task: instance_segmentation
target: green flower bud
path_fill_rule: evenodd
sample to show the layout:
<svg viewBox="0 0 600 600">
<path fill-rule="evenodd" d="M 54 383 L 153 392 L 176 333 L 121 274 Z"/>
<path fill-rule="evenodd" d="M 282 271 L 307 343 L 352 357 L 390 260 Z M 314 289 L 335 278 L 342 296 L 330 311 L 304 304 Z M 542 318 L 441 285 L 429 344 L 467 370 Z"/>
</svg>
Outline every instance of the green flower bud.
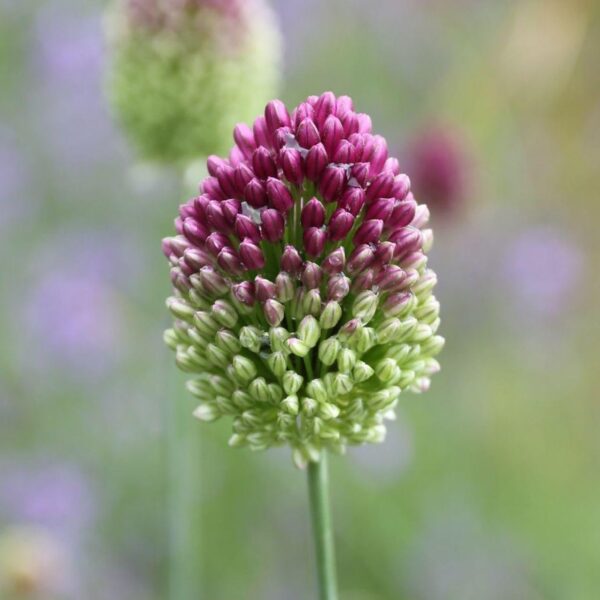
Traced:
<svg viewBox="0 0 600 600">
<path fill-rule="evenodd" d="M 357 361 L 354 367 L 352 372 L 353 378 L 356 383 L 361 383 L 367 380 L 374 374 L 374 370 L 371 366 L 366 363 L 362 361 Z"/>
<path fill-rule="evenodd" d="M 350 372 L 353 368 L 355 364 L 357 359 L 356 354 L 353 350 L 346 348 L 340 351 L 337 357 L 337 362 L 339 371 L 346 373 Z"/>
<path fill-rule="evenodd" d="M 309 397 L 305 397 L 301 399 L 302 411 L 305 415 L 310 416 L 314 415 L 316 412 L 318 407 L 318 403 L 316 399 Z"/>
<path fill-rule="evenodd" d="M 344 395 L 349 393 L 352 391 L 354 384 L 351 377 L 344 373 L 339 373 L 335 375 L 333 388 L 336 396 L 339 395 Z"/>
<path fill-rule="evenodd" d="M 234 307 L 230 303 L 225 300 L 217 300 L 212 306 L 212 314 L 217 322 L 225 327 L 232 328 L 236 325 L 238 318 L 238 314 Z"/>
<path fill-rule="evenodd" d="M 242 409 L 246 409 L 250 407 L 254 404 L 252 397 L 246 392 L 242 390 L 237 390 L 232 394 L 232 398 L 237 407 Z"/>
<path fill-rule="evenodd" d="M 217 396 L 216 400 L 216 404 L 218 408 L 221 415 L 233 415 L 237 413 L 237 408 L 235 404 L 231 398 L 227 398 L 223 396 Z"/>
<path fill-rule="evenodd" d="M 257 370 L 254 362 L 247 358 L 240 355 L 238 355 L 233 358 L 232 363 L 233 368 L 237 377 L 239 377 L 242 381 L 247 382 L 255 378 L 257 374 Z"/>
<path fill-rule="evenodd" d="M 284 272 L 280 272 L 277 276 L 275 282 L 277 289 L 277 298 L 280 302 L 285 303 L 290 301 L 294 298 L 295 292 L 295 286 L 294 282 L 289 274 Z"/>
<path fill-rule="evenodd" d="M 327 366 L 331 366 L 335 362 L 338 355 L 341 349 L 341 343 L 334 337 L 332 337 L 322 341 L 319 345 L 318 358 L 323 364 Z"/>
<path fill-rule="evenodd" d="M 377 340 L 377 335 L 375 329 L 368 327 L 362 327 L 355 332 L 356 333 L 352 336 L 351 343 L 356 350 L 361 354 L 365 353 L 375 345 Z"/>
<path fill-rule="evenodd" d="M 239 353 L 242 347 L 238 339 L 231 331 L 227 330 L 221 330 L 217 332 L 215 338 L 215 342 L 218 347 L 223 350 L 227 353 L 231 355 Z"/>
<path fill-rule="evenodd" d="M 211 364 L 217 367 L 221 366 L 228 363 L 228 355 L 224 351 L 214 344 L 208 344 L 207 349 L 207 353 L 206 355 Z"/>
<path fill-rule="evenodd" d="M 320 334 L 320 328 L 317 320 L 312 315 L 308 315 L 303 318 L 298 327 L 298 337 L 310 348 L 314 347 L 318 342 Z"/>
<path fill-rule="evenodd" d="M 219 326 L 215 319 L 208 313 L 204 311 L 197 311 L 193 317 L 193 321 L 194 325 L 200 334 L 207 337 L 212 338 L 216 332 L 218 330 Z"/>
<path fill-rule="evenodd" d="M 290 337 L 287 341 L 288 346 L 290 350 L 293 354 L 297 356 L 302 357 L 306 356 L 310 350 L 310 346 L 309 346 L 299 339 L 298 338 Z"/>
<path fill-rule="evenodd" d="M 436 335 L 429 338 L 421 344 L 421 350 L 425 356 L 435 356 L 440 353 L 443 348 L 445 344 L 445 338 Z"/>
<path fill-rule="evenodd" d="M 429 338 L 432 337 L 433 333 L 430 326 L 423 323 L 419 323 L 414 329 L 410 338 L 414 342 L 419 343 L 424 341 Z"/>
<path fill-rule="evenodd" d="M 291 415 L 297 415 L 299 411 L 299 398 L 295 395 L 289 395 L 281 401 L 281 405 L 284 410 Z"/>
<path fill-rule="evenodd" d="M 272 327 L 269 332 L 269 339 L 271 347 L 273 351 L 278 351 L 283 352 L 287 354 L 290 352 L 289 347 L 287 343 L 288 338 L 290 337 L 290 333 L 285 329 L 281 327 Z"/>
<path fill-rule="evenodd" d="M 283 376 L 283 387 L 286 394 L 293 395 L 297 393 L 300 389 L 302 385 L 303 381 L 303 377 L 295 372 L 293 371 L 287 371 Z"/>
<path fill-rule="evenodd" d="M 216 405 L 209 403 L 203 403 L 196 408 L 193 413 L 194 417 L 202 421 L 209 422 L 215 421 L 217 419 L 221 416 L 219 410 Z"/>
<path fill-rule="evenodd" d="M 324 329 L 330 329 L 336 326 L 340 319 L 342 315 L 342 309 L 339 303 L 335 301 L 328 301 L 324 307 L 319 320 L 319 325 Z"/>
<path fill-rule="evenodd" d="M 394 317 L 386 319 L 381 323 L 377 329 L 377 336 L 379 343 L 386 344 L 394 339 L 401 327 L 401 323 L 399 319 Z"/>
<path fill-rule="evenodd" d="M 172 350 L 176 350 L 180 342 L 177 334 L 174 329 L 167 329 L 163 335 L 163 339 L 166 345 Z"/>
<path fill-rule="evenodd" d="M 167 307 L 173 315 L 175 317 L 182 320 L 191 322 L 194 316 L 195 310 L 184 300 L 181 298 L 171 297 L 168 298 L 166 303 Z"/>
<path fill-rule="evenodd" d="M 377 309 L 378 303 L 378 297 L 376 293 L 370 290 L 366 290 L 357 295 L 352 307 L 352 313 L 355 318 L 360 318 L 363 323 L 368 323 L 373 317 Z"/>
<path fill-rule="evenodd" d="M 306 389 L 307 394 L 312 398 L 314 398 L 317 402 L 322 403 L 328 401 L 328 395 L 324 383 L 321 379 L 315 379 L 307 384 Z"/>
<path fill-rule="evenodd" d="M 245 326 L 240 329 L 239 338 L 240 343 L 243 347 L 252 351 L 253 352 L 258 353 L 260 349 L 261 345 L 261 332 L 258 328 L 251 326 Z"/>
<path fill-rule="evenodd" d="M 186 381 L 186 388 L 198 399 L 203 400 L 207 400 L 211 397 L 211 393 L 208 387 L 208 383 L 202 379 L 194 379 Z"/>
<path fill-rule="evenodd" d="M 248 388 L 249 393 L 256 401 L 261 402 L 269 402 L 270 396 L 269 389 L 265 379 L 262 377 L 256 377 L 250 384 Z"/>
<path fill-rule="evenodd" d="M 388 382 L 392 380 L 400 375 L 400 371 L 395 361 L 389 358 L 387 358 L 378 362 L 375 367 L 375 372 L 380 380 L 384 382 Z"/>
<path fill-rule="evenodd" d="M 318 289 L 312 289 L 305 293 L 302 302 L 302 309 L 305 314 L 309 314 L 315 316 L 319 316 L 321 309 L 321 298 L 320 293 Z"/>
<path fill-rule="evenodd" d="M 319 413 L 322 418 L 326 420 L 334 419 L 338 417 L 340 413 L 340 409 L 335 405 L 331 403 L 325 402 L 319 406 Z"/>
<path fill-rule="evenodd" d="M 236 448 L 243 447 L 246 443 L 246 437 L 240 434 L 234 434 L 229 438 L 228 443 L 228 445 L 232 448 Z"/>
<path fill-rule="evenodd" d="M 287 360 L 286 355 L 282 352 L 274 352 L 267 357 L 267 362 L 271 370 L 276 377 L 282 377 L 286 371 L 287 367 Z"/>
<path fill-rule="evenodd" d="M 283 389 L 277 384 L 273 383 L 269 383 L 268 386 L 269 399 L 270 403 L 274 405 L 278 405 L 281 401 L 283 397 Z"/>
<path fill-rule="evenodd" d="M 416 297 L 420 299 L 425 297 L 431 292 L 433 288 L 437 283 L 437 275 L 432 270 L 427 270 L 415 285 L 412 290 Z"/>
</svg>

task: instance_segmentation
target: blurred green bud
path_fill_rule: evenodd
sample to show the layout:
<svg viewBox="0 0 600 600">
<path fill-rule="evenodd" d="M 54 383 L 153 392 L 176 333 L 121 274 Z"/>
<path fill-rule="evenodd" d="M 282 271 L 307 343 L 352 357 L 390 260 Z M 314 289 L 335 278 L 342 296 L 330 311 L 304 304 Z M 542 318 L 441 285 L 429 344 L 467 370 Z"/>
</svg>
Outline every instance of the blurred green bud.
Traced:
<svg viewBox="0 0 600 600">
<path fill-rule="evenodd" d="M 326 420 L 334 419 L 338 417 L 340 413 L 340 409 L 335 405 L 331 403 L 326 402 L 319 405 L 319 413 L 322 418 Z"/>
<path fill-rule="evenodd" d="M 310 350 L 310 346 L 305 343 L 299 339 L 294 337 L 290 337 L 287 341 L 288 346 L 290 350 L 293 354 L 297 356 L 302 357 L 306 356 Z"/>
<path fill-rule="evenodd" d="M 209 422 L 213 421 L 219 418 L 220 414 L 219 410 L 214 404 L 208 403 L 203 403 L 196 408 L 193 413 L 194 417 L 202 421 Z"/>
<path fill-rule="evenodd" d="M 243 381 L 248 382 L 256 377 L 257 373 L 256 367 L 253 361 L 241 355 L 238 355 L 233 358 L 232 363 L 233 368 L 237 377 L 238 377 Z"/>
<path fill-rule="evenodd" d="M 258 353 L 260 349 L 261 343 L 261 331 L 257 328 L 253 326 L 245 326 L 240 329 L 239 337 L 240 343 L 243 347 L 252 351 L 253 352 Z"/>
<path fill-rule="evenodd" d="M 353 350 L 347 348 L 343 348 L 339 353 L 337 357 L 337 363 L 339 371 L 346 373 L 350 372 L 353 368 L 355 364 L 357 359 L 356 354 Z"/>
<path fill-rule="evenodd" d="M 293 371 L 287 371 L 283 376 L 283 387 L 286 394 L 293 395 L 297 393 L 300 389 L 302 385 L 303 381 L 303 377 L 295 372 Z"/>
<path fill-rule="evenodd" d="M 356 383 L 361 383 L 367 380 L 374 374 L 374 370 L 371 366 L 366 363 L 362 361 L 357 361 L 354 367 L 352 372 L 353 378 Z"/>
<path fill-rule="evenodd" d="M 281 403 L 282 407 L 285 411 L 291 415 L 297 415 L 299 411 L 299 398 L 295 395 L 289 395 L 283 399 Z"/>
<path fill-rule="evenodd" d="M 270 394 L 268 386 L 265 379 L 262 377 L 256 377 L 250 384 L 248 388 L 249 393 L 253 398 L 259 402 L 269 402 L 270 398 Z"/>
<path fill-rule="evenodd" d="M 169 297 L 166 302 L 167 307 L 173 315 L 175 317 L 187 321 L 192 321 L 195 311 L 193 307 L 191 307 L 183 298 Z"/>
<path fill-rule="evenodd" d="M 360 293 L 359 293 L 354 302 L 352 308 L 353 317 L 360 318 L 363 323 L 368 323 L 374 316 L 378 306 L 378 297 L 376 293 L 370 290 L 366 290 Z"/>
<path fill-rule="evenodd" d="M 319 320 L 319 325 L 324 329 L 331 329 L 337 325 L 342 315 L 342 311 L 341 307 L 339 303 L 335 301 L 328 301 L 324 307 Z"/>
<path fill-rule="evenodd" d="M 286 371 L 287 367 L 287 362 L 286 355 L 282 352 L 274 352 L 267 357 L 267 362 L 271 370 L 275 376 L 279 378 L 283 376 Z"/>
<path fill-rule="evenodd" d="M 227 353 L 231 355 L 239 353 L 242 347 L 238 339 L 231 331 L 223 329 L 223 330 L 218 331 L 215 337 L 215 342 L 218 347 L 223 350 Z"/>
<path fill-rule="evenodd" d="M 307 394 L 312 398 L 314 398 L 317 402 L 322 403 L 328 401 L 328 395 L 324 384 L 321 379 L 314 379 L 306 385 L 306 390 Z"/>
<path fill-rule="evenodd" d="M 238 314 L 235 308 L 226 300 L 217 300 L 212 306 L 212 314 L 218 323 L 225 327 L 232 328 L 236 325 L 238 318 Z"/>
</svg>

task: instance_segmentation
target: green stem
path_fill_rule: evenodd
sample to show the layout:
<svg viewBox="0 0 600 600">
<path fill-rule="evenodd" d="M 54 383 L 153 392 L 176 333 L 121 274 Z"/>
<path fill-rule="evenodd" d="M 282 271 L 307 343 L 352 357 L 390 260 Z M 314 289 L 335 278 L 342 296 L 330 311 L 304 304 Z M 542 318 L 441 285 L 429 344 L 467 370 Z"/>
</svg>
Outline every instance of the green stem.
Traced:
<svg viewBox="0 0 600 600">
<path fill-rule="evenodd" d="M 319 595 L 319 600 L 337 600 L 338 596 L 337 587 L 335 559 L 333 531 L 329 499 L 327 455 L 323 449 L 319 462 L 310 462 L 308 468 L 308 479 L 311 516 L 315 544 Z"/>
</svg>

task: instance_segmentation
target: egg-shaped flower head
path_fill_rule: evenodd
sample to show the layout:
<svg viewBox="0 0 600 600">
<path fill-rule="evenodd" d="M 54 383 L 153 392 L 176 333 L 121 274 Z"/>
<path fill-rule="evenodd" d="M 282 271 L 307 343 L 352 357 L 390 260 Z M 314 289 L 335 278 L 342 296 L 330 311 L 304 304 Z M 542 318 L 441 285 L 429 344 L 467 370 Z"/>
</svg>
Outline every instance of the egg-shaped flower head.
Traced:
<svg viewBox="0 0 600 600">
<path fill-rule="evenodd" d="M 107 29 L 112 60 L 108 78 L 108 95 L 117 117 L 144 158 L 161 162 L 182 163 L 228 149 L 231 124 L 239 120 L 251 120 L 277 90 L 280 70 L 281 41 L 274 15 L 265 0 L 115 0 L 108 17 Z"/>
<path fill-rule="evenodd" d="M 181 206 L 175 224 L 178 235 L 163 240 L 163 249 L 170 262 L 174 295 L 166 302 L 176 321 L 164 336 L 182 370 L 195 374 L 187 388 L 200 401 L 194 416 L 209 422 L 225 415 L 234 418 L 230 445 L 261 449 L 284 444 L 291 446 L 296 464 L 318 459 L 321 449 L 343 451 L 347 445 L 384 440 L 386 419 L 394 419 L 394 408 L 402 391 L 422 392 L 429 387 L 430 376 L 440 369 L 435 357 L 443 346 L 443 338 L 435 334 L 439 325 L 439 304 L 432 294 L 437 275 L 427 267 L 426 253 L 432 242 L 427 205 L 418 205 L 411 193 L 409 179 L 388 151 L 385 139 L 372 133 L 369 115 L 355 112 L 350 98 L 329 92 L 308 98 L 290 113 L 281 101 L 271 101 L 252 127 L 239 123 L 233 133 L 235 144 L 227 158 L 208 157 L 209 176 L 201 183 L 199 195 Z"/>
</svg>

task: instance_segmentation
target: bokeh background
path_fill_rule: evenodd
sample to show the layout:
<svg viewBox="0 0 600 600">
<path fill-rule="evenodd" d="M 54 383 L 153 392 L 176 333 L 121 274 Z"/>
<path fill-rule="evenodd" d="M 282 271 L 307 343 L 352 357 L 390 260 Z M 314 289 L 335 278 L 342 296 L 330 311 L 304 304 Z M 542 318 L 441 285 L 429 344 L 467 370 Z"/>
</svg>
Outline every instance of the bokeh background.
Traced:
<svg viewBox="0 0 600 600">
<path fill-rule="evenodd" d="M 286 49 L 282 98 L 291 104 L 328 89 L 353 96 L 358 109 L 369 113 L 413 178 L 417 198 L 430 204 L 437 239 L 430 262 L 437 272 L 446 347 L 441 357 L 443 369 L 426 396 L 404 396 L 387 442 L 332 460 L 336 537 L 343 600 L 594 600 L 600 597 L 600 420 L 598 342 L 600 334 L 597 220 L 600 216 L 600 4 L 591 0 L 379 0 L 277 0 Z M 163 600 L 167 593 L 169 556 L 178 539 L 201 539 L 199 546 L 182 558 L 180 566 L 210 599 L 302 600 L 313 596 L 313 573 L 304 474 L 292 467 L 287 451 L 256 454 L 226 448 L 227 424 L 207 427 L 192 421 L 177 425 L 196 434 L 181 464 L 166 450 L 169 404 L 189 402 L 160 334 L 170 321 L 163 304 L 170 287 L 159 239 L 170 233 L 177 206 L 185 197 L 178 173 L 139 162 L 109 115 L 102 88 L 106 65 L 101 0 L 0 0 L 0 573 L 21 573 L 24 598 L 51 600 Z M 172 477 L 194 484 L 186 508 L 195 517 L 169 534 L 169 519 L 186 501 L 173 492 Z M 37 576 L 56 592 L 28 593 Z"/>
</svg>

